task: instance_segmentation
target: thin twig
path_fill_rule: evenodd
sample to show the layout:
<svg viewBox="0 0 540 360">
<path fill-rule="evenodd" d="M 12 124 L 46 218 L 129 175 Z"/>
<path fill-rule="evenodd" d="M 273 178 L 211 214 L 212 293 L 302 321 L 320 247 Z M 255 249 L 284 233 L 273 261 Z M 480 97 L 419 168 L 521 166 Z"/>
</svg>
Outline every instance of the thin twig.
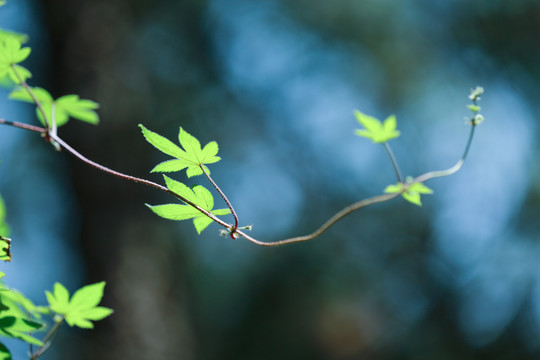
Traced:
<svg viewBox="0 0 540 360">
<path fill-rule="evenodd" d="M 44 134 L 47 132 L 47 129 L 42 127 L 35 126 L 23 123 L 12 121 L 5 120 L 0 118 L 0 124 L 3 124 L 31 131 Z"/>
<path fill-rule="evenodd" d="M 140 183 L 155 188 L 168 193 L 176 197 L 185 203 L 193 207 L 224 227 L 229 228 L 232 226 L 218 218 L 213 214 L 197 205 L 191 201 L 169 189 L 166 187 L 151 181 L 129 175 L 110 169 L 87 158 L 78 152 L 65 142 L 57 135 L 51 133 L 50 137 L 65 149 L 72 154 L 85 163 L 96 168 L 119 178 L 137 183 Z"/>
<path fill-rule="evenodd" d="M 237 231 L 237 233 L 253 243 L 262 246 L 279 246 L 298 242 L 302 242 L 312 240 L 318 237 L 328 230 L 332 226 L 337 222 L 346 216 L 355 211 L 373 204 L 388 201 L 400 195 L 399 193 L 392 193 L 390 194 L 384 194 L 365 199 L 350 205 L 342 209 L 323 224 L 322 226 L 312 233 L 308 235 L 295 237 L 272 242 L 266 242 L 258 240 L 248 235 L 240 230 Z"/>
<path fill-rule="evenodd" d="M 17 78 L 21 84 L 26 90 L 30 95 L 35 104 L 41 113 L 43 117 L 45 124 L 46 129 L 49 129 L 50 127 L 45 110 L 44 110 L 42 105 L 35 95 L 31 88 L 30 87 L 22 78 L 18 72 L 15 65 L 11 64 L 12 69 Z"/>
<path fill-rule="evenodd" d="M 38 348 L 35 353 L 31 352 L 31 356 L 30 360 L 34 360 L 37 359 L 45 353 L 49 349 L 52 344 L 52 342 L 54 339 L 53 337 L 57 332 L 62 323 L 63 323 L 64 320 L 63 317 L 61 321 L 56 321 L 54 325 L 53 326 L 46 335 L 42 342 L 43 342 L 43 345 Z"/>
<path fill-rule="evenodd" d="M 390 146 L 387 141 L 383 143 L 383 144 L 386 151 L 390 159 L 395 172 L 399 183 L 403 183 L 402 176 L 396 159 Z"/>
<path fill-rule="evenodd" d="M 203 172 L 213 186 L 223 199 L 227 205 L 230 210 L 235 222 L 234 226 L 231 230 L 230 236 L 234 238 L 234 234 L 238 228 L 239 224 L 238 217 L 231 203 L 228 199 L 224 193 L 215 182 L 210 175 L 203 165 L 200 165 L 200 167 Z"/>
<path fill-rule="evenodd" d="M 373 204 L 384 202 L 396 198 L 400 193 L 383 194 L 359 201 L 344 208 L 334 215 L 322 225 L 319 229 L 308 235 L 289 238 L 272 242 L 266 242 L 255 239 L 244 232 L 238 229 L 238 222 L 237 217 L 230 203 L 224 194 L 215 183 L 202 166 L 203 171 L 213 185 L 223 198 L 229 207 L 235 219 L 235 224 L 234 226 L 224 221 L 180 195 L 161 185 L 148 180 L 124 174 L 106 167 L 90 160 L 78 152 L 65 142 L 56 134 L 50 133 L 48 129 L 42 128 L 20 123 L 8 121 L 0 118 L 0 124 L 5 124 L 28 130 L 45 134 L 50 137 L 49 141 L 54 140 L 62 147 L 85 163 L 109 174 L 130 181 L 143 184 L 171 194 L 187 204 L 195 208 L 199 211 L 230 231 L 232 237 L 235 233 L 245 238 L 252 243 L 262 246 L 278 246 L 315 239 L 344 217 L 355 211 Z M 459 161 L 452 167 L 445 170 L 428 172 L 413 179 L 411 183 L 417 183 L 424 182 L 432 178 L 452 175 L 462 167 L 471 145 L 474 134 L 475 128 L 477 124 L 473 121 L 468 140 L 463 154 Z M 398 179 L 402 178 L 390 148 L 385 146 L 392 160 L 393 165 Z"/>
<path fill-rule="evenodd" d="M 464 163 L 467 156 L 469 150 L 471 146 L 477 124 L 472 123 L 471 128 L 464 152 L 462 156 L 455 165 L 447 169 L 443 170 L 434 171 L 428 172 L 417 177 L 412 181 L 418 183 L 424 182 L 430 179 L 438 177 L 442 177 L 451 175 L 457 172 L 461 168 Z"/>
<path fill-rule="evenodd" d="M 391 193 L 376 196 L 362 200 L 346 207 L 333 216 L 317 230 L 308 235 L 290 238 L 273 242 L 264 242 L 256 239 L 239 230 L 236 232 L 241 236 L 253 243 L 262 246 L 277 246 L 312 240 L 321 235 L 338 221 L 344 217 L 355 211 L 370 205 L 390 200 L 402 194 L 399 193 Z M 447 176 L 454 174 L 461 168 L 466 158 L 472 142 L 477 124 L 473 121 L 463 155 L 454 166 L 444 170 L 427 172 L 413 179 L 409 185 L 413 183 L 421 183 L 433 178 Z M 397 164 L 393 161 L 395 166 L 396 174 L 399 174 Z"/>
</svg>

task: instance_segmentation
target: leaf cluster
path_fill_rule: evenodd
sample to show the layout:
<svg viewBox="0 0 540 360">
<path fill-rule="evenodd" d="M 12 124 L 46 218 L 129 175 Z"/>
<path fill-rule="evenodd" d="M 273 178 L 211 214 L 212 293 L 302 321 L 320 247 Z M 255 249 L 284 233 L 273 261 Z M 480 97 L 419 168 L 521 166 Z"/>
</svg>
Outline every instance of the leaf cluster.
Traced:
<svg viewBox="0 0 540 360">
<path fill-rule="evenodd" d="M 18 339 L 33 345 L 43 346 L 43 342 L 31 334 L 43 329 L 45 325 L 41 320 L 42 315 L 48 312 L 46 308 L 36 306 L 22 294 L 15 290 L 9 289 L 2 283 L 0 283 L 0 337 Z M 0 342 L 0 358 L 5 359 L 11 359 L 11 355 L 9 350 L 4 344 Z M 5 276 L 1 272 L 0 277 Z"/>
<path fill-rule="evenodd" d="M 186 169 L 187 178 L 204 174 L 209 176 L 210 172 L 206 165 L 218 162 L 221 158 L 217 156 L 219 147 L 215 140 L 202 147 L 199 140 L 180 127 L 178 136 L 179 146 L 166 138 L 148 129 L 141 124 L 139 125 L 146 140 L 156 148 L 175 159 L 162 162 L 153 168 L 150 172 L 177 172 Z M 210 191 L 201 185 L 196 185 L 191 188 L 182 183 L 163 175 L 167 188 L 184 202 L 184 204 L 147 205 L 152 211 L 161 217 L 172 220 L 184 220 L 193 219 L 193 223 L 198 234 L 211 224 L 213 220 L 190 204 L 193 204 L 210 213 L 217 216 L 226 215 L 231 213 L 230 209 L 219 209 L 213 210 L 214 204 L 214 199 Z"/>
<path fill-rule="evenodd" d="M 54 99 L 49 92 L 42 88 L 38 87 L 34 87 L 27 89 L 23 87 L 16 87 L 9 95 L 10 99 L 33 103 L 35 102 L 34 98 L 39 101 L 42 108 L 36 107 L 36 114 L 38 118 L 43 125 L 47 125 L 44 119 L 43 111 L 47 119 L 54 120 L 54 124 L 58 127 L 65 125 L 71 117 L 72 118 L 95 125 L 99 124 L 99 117 L 95 110 L 99 108 L 99 104 L 93 101 L 84 99 L 80 99 L 78 95 L 67 95 Z"/>
</svg>

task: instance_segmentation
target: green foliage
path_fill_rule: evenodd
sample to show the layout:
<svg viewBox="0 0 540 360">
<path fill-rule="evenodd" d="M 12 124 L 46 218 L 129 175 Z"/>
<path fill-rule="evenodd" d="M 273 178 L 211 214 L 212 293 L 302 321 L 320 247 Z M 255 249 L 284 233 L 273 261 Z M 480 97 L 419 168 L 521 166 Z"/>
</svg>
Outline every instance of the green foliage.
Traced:
<svg viewBox="0 0 540 360">
<path fill-rule="evenodd" d="M 34 345 L 42 346 L 43 342 L 32 335 L 36 331 L 40 330 L 45 326 L 40 320 L 42 314 L 48 310 L 35 306 L 31 301 L 27 299 L 20 293 L 14 290 L 9 289 L 2 283 L 0 283 L 0 336 L 8 338 L 18 339 Z M 7 348 L 0 342 L 0 359 L 8 359 L 12 356 Z"/>
<path fill-rule="evenodd" d="M 230 214 L 230 209 L 221 209 L 213 210 L 214 204 L 214 200 L 212 195 L 204 186 L 196 185 L 191 189 L 183 183 L 174 180 L 164 175 L 164 178 L 167 186 L 170 190 L 195 204 L 205 210 L 217 216 Z M 184 220 L 193 219 L 194 226 L 199 234 L 208 226 L 212 223 L 211 219 L 192 206 L 177 204 L 166 204 L 153 206 L 146 204 L 152 211 L 161 217 L 172 220 Z"/>
<path fill-rule="evenodd" d="M 417 182 L 410 184 L 399 183 L 392 185 L 387 186 L 384 191 L 386 193 L 401 193 L 404 199 L 416 205 L 421 206 L 421 194 L 431 194 L 434 192 L 422 183 Z"/>
<path fill-rule="evenodd" d="M 0 39 L 0 78 L 9 77 L 14 83 L 19 84 L 27 79 L 31 77 L 31 73 L 25 68 L 17 64 L 25 60 L 29 56 L 31 51 L 29 47 L 23 47 L 19 38 L 15 36 L 8 36 Z"/>
<path fill-rule="evenodd" d="M 58 148 L 62 147 L 83 161 L 104 171 L 124 179 L 152 186 L 173 194 L 184 203 L 146 205 L 158 216 L 172 220 L 192 220 L 198 235 L 215 220 L 225 227 L 224 232 L 234 238 L 241 236 L 260 245 L 276 245 L 313 239 L 345 215 L 364 206 L 387 200 L 392 197 L 383 195 L 363 200 L 342 210 L 311 235 L 283 240 L 273 243 L 267 243 L 256 240 L 241 231 L 251 229 L 251 226 L 239 226 L 238 218 L 232 206 L 225 195 L 210 176 L 210 170 L 205 166 L 220 161 L 218 145 L 214 140 L 202 147 L 199 140 L 180 127 L 178 136 L 179 146 L 162 136 L 139 125 L 146 140 L 157 149 L 173 158 L 157 165 L 150 171 L 163 173 L 178 172 L 185 169 L 188 178 L 204 174 L 223 198 L 229 208 L 214 209 L 214 199 L 210 191 L 199 184 L 191 187 L 163 175 L 167 188 L 150 181 L 123 174 L 90 161 L 73 149 L 57 136 L 56 128 L 65 125 L 71 117 L 94 125 L 99 123 L 98 104 L 92 100 L 80 99 L 78 95 L 67 95 L 54 99 L 48 91 L 39 87 L 31 87 L 25 82 L 32 74 L 20 65 L 31 53 L 30 48 L 21 45 L 28 40 L 26 36 L 0 29 L 0 85 L 21 84 L 11 91 L 9 98 L 35 104 L 37 117 L 45 127 L 43 128 L 1 119 L 0 123 L 36 132 Z M 102 300 L 105 282 L 101 282 L 79 288 L 72 296 L 60 282 L 55 284 L 52 292 L 46 291 L 48 306 L 36 306 L 22 294 L 0 283 L 0 336 L 18 339 L 40 347 L 30 355 L 35 360 L 46 351 L 60 325 L 65 321 L 68 325 L 83 328 L 93 328 L 93 321 L 101 320 L 112 314 L 113 310 L 98 305 Z M 397 162 L 387 142 L 400 136 L 395 115 L 391 115 L 382 122 L 357 110 L 353 113 L 363 128 L 355 131 L 357 135 L 385 145 L 399 182 L 386 187 L 384 193 L 400 194 L 409 202 L 421 206 L 421 195 L 434 193 L 421 182 L 434 177 L 450 175 L 459 169 L 465 158 L 472 138 L 473 130 L 462 159 L 453 167 L 442 171 L 427 173 L 417 178 L 403 182 Z M 11 261 L 10 239 L 8 239 L 9 228 L 5 221 L 6 213 L 4 203 L 0 196 L 0 260 Z M 480 86 L 471 91 L 469 97 L 473 103 L 467 107 L 474 113 L 470 122 L 474 127 L 484 120 L 477 103 L 484 91 Z M 9 350 L 0 342 L 0 359 L 12 359 Z M 233 213 L 234 225 L 222 221 L 216 217 Z M 52 316 L 54 324 L 50 329 L 42 318 Z M 48 331 L 42 341 L 34 335 L 39 331 Z M 6 2 L 0 0 L 0 7 Z"/>
<path fill-rule="evenodd" d="M 66 95 L 54 100 L 48 91 L 39 87 L 31 87 L 30 90 L 41 105 L 41 106 L 50 122 L 53 118 L 57 127 L 65 125 L 71 117 L 95 125 L 99 124 L 99 117 L 95 110 L 99 108 L 99 104 L 93 101 L 84 99 L 80 99 L 78 95 Z M 9 94 L 9 98 L 11 99 L 34 103 L 34 99 L 28 90 L 23 87 L 17 87 Z M 41 123 L 45 125 L 43 115 L 40 110 L 36 107 L 36 114 Z M 54 110 L 54 118 L 53 115 L 53 108 Z"/>
<path fill-rule="evenodd" d="M 359 136 L 365 137 L 371 139 L 375 143 L 384 143 L 394 138 L 398 137 L 400 133 L 397 129 L 397 124 L 396 117 L 393 115 L 389 116 L 383 123 L 377 119 L 373 117 L 356 110 L 354 114 L 357 120 L 366 129 L 358 129 L 354 132 Z"/>
<path fill-rule="evenodd" d="M 188 177 L 191 177 L 203 174 L 203 168 L 207 173 L 211 173 L 204 164 L 209 164 L 218 162 L 221 158 L 217 156 L 218 150 L 218 144 L 214 141 L 207 144 L 202 149 L 199 141 L 180 127 L 179 134 L 179 142 L 182 147 L 182 149 L 167 139 L 158 134 L 147 129 L 141 123 L 139 126 L 142 130 L 143 134 L 148 142 L 162 152 L 175 158 L 176 159 L 166 161 L 159 164 L 150 171 L 153 172 L 176 172 L 185 169 Z"/>
<path fill-rule="evenodd" d="M 93 328 L 93 324 L 90 320 L 95 321 L 103 319 L 111 314 L 114 310 L 104 307 L 98 306 L 103 296 L 105 282 L 100 282 L 90 285 L 88 285 L 76 291 L 70 299 L 68 290 L 61 283 L 55 283 L 53 293 L 47 291 L 46 296 L 52 311 L 63 316 L 67 323 L 71 326 L 76 326 L 82 328 Z"/>
</svg>

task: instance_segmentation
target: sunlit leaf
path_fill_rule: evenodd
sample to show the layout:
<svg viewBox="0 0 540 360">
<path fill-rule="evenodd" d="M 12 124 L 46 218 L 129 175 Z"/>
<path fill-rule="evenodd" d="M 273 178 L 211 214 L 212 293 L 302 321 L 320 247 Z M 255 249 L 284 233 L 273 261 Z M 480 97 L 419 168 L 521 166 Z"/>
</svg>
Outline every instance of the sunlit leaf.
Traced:
<svg viewBox="0 0 540 360">
<path fill-rule="evenodd" d="M 100 282 L 94 284 L 85 286 L 74 293 L 70 300 L 69 297 L 69 292 L 63 285 L 56 283 L 52 293 L 46 291 L 46 294 L 51 310 L 58 314 L 63 315 L 67 323 L 71 326 L 76 326 L 82 328 L 93 328 L 93 323 L 90 321 L 95 321 L 100 320 L 112 314 L 113 310 L 105 307 L 98 306 L 103 296 L 105 282 Z"/>
<path fill-rule="evenodd" d="M 48 91 L 39 87 L 31 87 L 30 89 L 35 97 L 39 102 L 47 117 L 49 124 L 52 120 L 52 112 L 54 106 L 54 118 L 57 128 L 66 124 L 70 118 L 76 119 L 96 125 L 99 123 L 99 117 L 95 110 L 99 108 L 99 104 L 90 100 L 80 99 L 78 95 L 66 95 L 54 100 Z M 34 99 L 26 89 L 22 87 L 17 87 L 10 93 L 9 98 L 11 99 L 34 103 Z M 45 124 L 41 111 L 36 107 L 36 114 L 41 123 Z"/>
<path fill-rule="evenodd" d="M 230 214 L 230 209 L 219 209 L 213 210 L 214 202 L 212 194 L 203 186 L 197 185 L 191 188 L 180 182 L 174 180 L 164 175 L 165 182 L 170 190 L 183 197 L 187 200 L 207 211 L 217 216 Z M 209 225 L 214 221 L 195 208 L 189 205 L 175 204 L 152 205 L 146 205 L 155 213 L 164 218 L 172 220 L 182 220 L 193 219 L 194 226 L 199 234 Z"/>
<path fill-rule="evenodd" d="M 179 134 L 179 141 L 181 148 L 162 136 L 147 129 L 143 125 L 139 125 L 147 141 L 161 151 L 175 158 L 161 163 L 152 169 L 152 172 L 176 172 L 185 169 L 188 177 L 196 176 L 203 174 L 203 167 L 206 172 L 210 173 L 209 169 L 204 165 L 217 162 L 221 159 L 217 155 L 219 149 L 217 143 L 213 141 L 207 144 L 202 149 L 200 142 L 193 136 L 180 127 Z"/>
<path fill-rule="evenodd" d="M 433 191 L 422 183 L 415 183 L 408 185 L 401 183 L 391 185 L 387 186 L 384 191 L 386 193 L 401 193 L 404 199 L 416 205 L 421 206 L 421 194 L 432 194 Z"/>
<path fill-rule="evenodd" d="M 354 132 L 359 136 L 365 137 L 370 139 L 376 143 L 384 143 L 391 139 L 398 137 L 400 133 L 397 129 L 397 123 L 395 115 L 390 116 L 382 123 L 377 119 L 373 117 L 356 110 L 354 114 L 360 124 L 363 125 L 364 129 L 358 129 Z"/>
</svg>

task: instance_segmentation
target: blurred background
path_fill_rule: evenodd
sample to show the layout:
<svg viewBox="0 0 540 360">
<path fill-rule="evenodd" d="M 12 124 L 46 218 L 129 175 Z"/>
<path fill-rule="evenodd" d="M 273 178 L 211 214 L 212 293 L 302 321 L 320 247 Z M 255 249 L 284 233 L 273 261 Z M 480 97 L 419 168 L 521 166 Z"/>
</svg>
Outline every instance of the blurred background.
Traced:
<svg viewBox="0 0 540 360">
<path fill-rule="evenodd" d="M 28 34 L 33 54 L 25 64 L 35 74 L 30 85 L 46 87 L 55 97 L 74 93 L 101 103 L 99 127 L 74 121 L 60 129 L 60 136 L 91 159 L 116 170 L 162 183 L 160 176 L 148 172 L 167 157 L 148 144 L 140 134 L 139 122 L 174 141 L 180 125 L 204 143 L 214 140 L 220 145 L 221 162 L 210 167 L 215 179 L 235 205 L 242 225 L 254 224 L 253 236 L 266 241 L 308 234 L 345 205 L 379 193 L 396 179 L 383 148 L 355 135 L 354 108 L 382 119 L 395 113 L 402 136 L 391 143 L 406 176 L 450 167 L 461 156 L 469 130 L 466 121 L 469 90 L 480 84 L 487 90 L 480 103 L 486 121 L 479 128 L 466 164 L 458 174 L 426 183 L 436 193 L 424 197 L 421 209 L 400 199 L 366 208 L 344 219 L 323 236 L 311 242 L 276 248 L 261 248 L 241 239 L 218 237 L 219 226 L 213 224 L 198 237 L 191 223 L 159 219 L 143 205 L 174 201 L 166 194 L 101 173 L 63 152 L 59 154 L 33 134 L 5 126 L 0 129 L 0 192 L 5 198 L 13 243 L 14 262 L 2 265 L 8 284 L 26 293 L 38 304 L 45 303 L 44 291 L 60 280 L 72 291 L 85 284 L 106 280 L 104 304 L 116 312 L 92 331 L 63 328 L 46 359 L 377 359 L 538 359 L 540 355 L 540 182 L 538 127 L 540 88 L 540 1 L 505 1 L 273 0 L 17 0 L 0 9 L 0 26 Z M 6 101 L 8 90 L 1 90 L 0 115 L 8 120 L 36 123 L 33 107 Z M 15 359 L 24 359 L 26 348 L 16 346 Z M 207 185 L 202 177 L 186 181 Z"/>
</svg>

